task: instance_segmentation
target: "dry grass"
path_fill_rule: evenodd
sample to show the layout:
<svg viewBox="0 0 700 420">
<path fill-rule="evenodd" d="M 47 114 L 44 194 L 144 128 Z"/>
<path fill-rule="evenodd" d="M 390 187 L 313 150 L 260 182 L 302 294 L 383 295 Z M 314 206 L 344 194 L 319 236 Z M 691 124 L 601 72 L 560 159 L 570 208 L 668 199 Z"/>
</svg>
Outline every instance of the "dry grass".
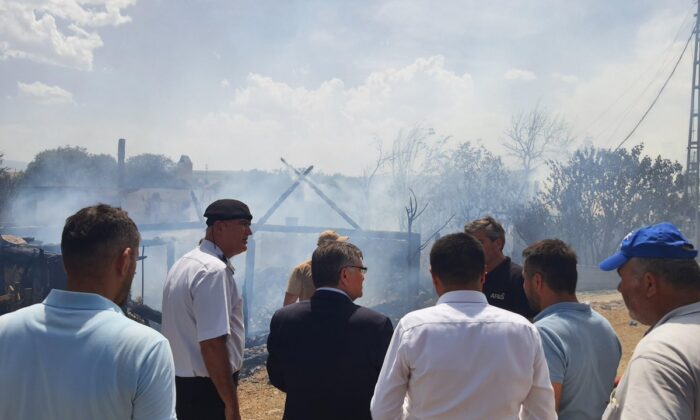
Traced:
<svg viewBox="0 0 700 420">
<path fill-rule="evenodd" d="M 252 375 L 242 380 L 239 390 L 242 417 L 246 420 L 277 420 L 282 418 L 285 399 L 285 394 L 277 390 L 269 384 L 266 371 L 263 366 Z M 622 359 L 618 371 L 618 376 L 622 375 L 634 348 L 645 332 L 647 328 L 641 325 L 632 326 L 626 309 L 619 294 L 615 292 L 607 292 L 605 293 L 587 293 L 579 295 L 580 300 L 590 302 L 592 307 L 608 319 L 619 336 L 622 346 Z"/>
<path fill-rule="evenodd" d="M 239 389 L 239 395 L 241 415 L 244 420 L 273 420 L 281 419 L 284 411 L 285 394 L 269 384 L 267 373 L 264 366 L 252 375 L 242 380 Z"/>
</svg>

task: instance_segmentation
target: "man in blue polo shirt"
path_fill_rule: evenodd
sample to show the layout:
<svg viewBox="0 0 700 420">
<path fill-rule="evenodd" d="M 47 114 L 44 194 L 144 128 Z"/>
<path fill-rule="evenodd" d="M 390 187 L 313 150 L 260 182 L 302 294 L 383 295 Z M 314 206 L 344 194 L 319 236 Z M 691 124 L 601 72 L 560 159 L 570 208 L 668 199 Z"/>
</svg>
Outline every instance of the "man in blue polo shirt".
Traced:
<svg viewBox="0 0 700 420">
<path fill-rule="evenodd" d="M 59 419 L 141 419 L 146 420 L 175 419 L 174 365 L 168 341 L 156 331 L 126 318 L 120 308 L 127 299 L 135 271 L 140 237 L 136 226 L 126 213 L 120 209 L 102 204 L 82 209 L 67 219 L 62 235 L 61 248 L 68 281 L 66 290 L 52 290 L 43 302 L 0 317 L 0 419 L 26 420 Z"/>
<path fill-rule="evenodd" d="M 577 281 L 576 253 L 563 242 L 557 239 L 549 239 L 534 243 L 523 251 L 524 265 L 524 289 L 530 305 L 540 313 L 534 319 L 535 325 L 540 333 L 552 383 L 555 393 L 555 401 L 559 419 L 600 419 L 609 399 L 621 355 L 620 343 L 610 323 L 588 305 L 579 303 L 575 293 Z"/>
</svg>

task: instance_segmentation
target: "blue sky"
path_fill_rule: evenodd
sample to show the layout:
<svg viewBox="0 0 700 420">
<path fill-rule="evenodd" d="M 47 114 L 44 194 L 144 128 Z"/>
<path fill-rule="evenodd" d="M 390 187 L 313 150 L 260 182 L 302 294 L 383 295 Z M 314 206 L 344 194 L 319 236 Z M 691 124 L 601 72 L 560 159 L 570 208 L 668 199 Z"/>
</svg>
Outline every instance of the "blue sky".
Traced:
<svg viewBox="0 0 700 420">
<path fill-rule="evenodd" d="M 160 153 L 177 160 L 182 153 L 191 156 L 196 169 L 277 169 L 280 155 L 298 165 L 313 164 L 323 172 L 357 174 L 374 160 L 377 141 L 387 145 L 401 128 L 422 124 L 456 140 L 479 140 L 495 153 L 503 153 L 500 143 L 512 115 L 530 109 L 537 103 L 569 121 L 580 143 L 586 139 L 599 147 L 614 147 L 634 125 L 657 92 L 691 31 L 694 3 L 684 0 L 617 2 L 603 1 L 336 1 L 110 0 L 0 0 L 0 150 L 11 160 L 29 161 L 40 150 L 66 145 L 80 145 L 92 152 L 115 154 L 117 138 L 127 138 L 127 154 Z M 645 142 L 647 151 L 684 162 L 687 138 L 691 56 L 688 52 L 659 103 L 629 143 Z"/>
</svg>

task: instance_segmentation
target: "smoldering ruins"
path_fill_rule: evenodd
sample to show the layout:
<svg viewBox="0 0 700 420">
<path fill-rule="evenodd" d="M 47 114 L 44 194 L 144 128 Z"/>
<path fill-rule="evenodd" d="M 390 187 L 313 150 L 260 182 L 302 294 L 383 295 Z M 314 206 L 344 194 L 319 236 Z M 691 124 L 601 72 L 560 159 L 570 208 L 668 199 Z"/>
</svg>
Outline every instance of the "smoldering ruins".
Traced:
<svg viewBox="0 0 700 420">
<path fill-rule="evenodd" d="M 41 151 L 23 172 L 14 176 L 12 190 L 2 207 L 0 231 L 4 238 L 0 247 L 0 314 L 41 301 L 52 287 L 66 287 L 58 243 L 65 218 L 82 207 L 99 202 L 122 206 L 137 223 L 142 234 L 141 257 L 128 304 L 129 315 L 159 329 L 162 286 L 169 267 L 204 236 L 203 207 L 217 198 L 230 197 L 246 201 L 254 215 L 253 232 L 247 252 L 233 259 L 238 285 L 244 296 L 247 340 L 250 348 L 264 342 L 271 315 L 281 306 L 291 268 L 311 255 L 319 232 L 330 228 L 348 237 L 363 250 L 365 265 L 369 267 L 360 304 L 376 309 L 396 320 L 410 310 L 432 304 L 436 299 L 429 277 L 427 255 L 432 242 L 445 233 L 460 231 L 465 222 L 490 213 L 507 227 L 506 253 L 519 262 L 521 250 L 529 243 L 548 237 L 562 238 L 579 253 L 579 290 L 614 289 L 616 276 L 599 272 L 594 266 L 617 246 L 617 239 L 639 226 L 667 219 L 681 226 L 692 226 L 688 199 L 684 193 L 683 168 L 677 162 L 646 156 L 642 145 L 613 151 L 589 147 L 561 152 L 559 160 L 530 160 L 531 166 L 515 170 L 481 144 L 444 138 L 430 129 L 417 126 L 399 132 L 388 151 L 378 148 L 373 162 L 356 177 L 318 173 L 311 162 L 288 162 L 281 158 L 277 171 L 194 171 L 192 161 L 184 154 L 175 161 L 163 155 L 128 156 L 125 140 L 118 141 L 116 157 L 92 154 L 78 146 Z"/>
<path fill-rule="evenodd" d="M 330 229 L 351 237 L 351 241 L 364 250 L 365 264 L 371 268 L 362 303 L 397 318 L 417 306 L 419 299 L 430 300 L 424 288 L 420 287 L 421 234 L 413 231 L 366 229 L 343 208 L 351 195 L 340 182 L 327 192 L 310 177 L 314 167 L 296 168 L 281 158 L 282 170 L 276 174 L 249 174 L 250 181 L 224 173 L 194 174 L 188 157 L 182 156 L 174 168 L 173 177 L 166 185 L 154 186 L 157 182 L 141 182 L 145 186 L 135 187 L 127 182 L 132 177 L 126 164 L 126 142 L 119 139 L 115 184 L 90 188 L 68 185 L 32 185 L 18 191 L 12 211 L 22 210 L 11 225 L 4 225 L 0 261 L 4 292 L 0 298 L 0 313 L 5 313 L 43 300 L 51 288 L 64 288 L 66 280 L 62 267 L 59 242 L 62 219 L 83 206 L 96 202 L 103 202 L 124 207 L 137 223 L 142 236 L 140 261 L 126 310 L 128 315 L 159 330 L 162 286 L 167 271 L 177 258 L 195 246 L 204 233 L 203 206 L 219 197 L 233 196 L 249 202 L 254 213 L 253 237 L 249 238 L 248 251 L 234 260 L 238 285 L 244 296 L 246 333 L 249 348 L 263 343 L 272 313 L 281 306 L 289 274 L 295 265 L 311 256 L 319 232 Z M 238 192 L 226 193 L 230 179 L 239 179 Z M 416 209 L 409 208 L 408 223 L 413 224 Z M 273 186 L 265 186 L 266 179 L 273 178 Z M 250 194 L 265 189 L 266 194 Z"/>
</svg>

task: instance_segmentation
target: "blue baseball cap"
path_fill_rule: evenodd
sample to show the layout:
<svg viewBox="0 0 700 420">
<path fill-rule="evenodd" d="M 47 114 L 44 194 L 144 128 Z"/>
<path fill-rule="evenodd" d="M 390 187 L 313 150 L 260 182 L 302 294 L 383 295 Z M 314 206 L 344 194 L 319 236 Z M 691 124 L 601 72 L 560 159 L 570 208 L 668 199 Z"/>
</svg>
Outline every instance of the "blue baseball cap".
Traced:
<svg viewBox="0 0 700 420">
<path fill-rule="evenodd" d="M 677 259 L 694 259 L 699 253 L 672 223 L 664 222 L 658 224 L 647 226 L 629 233 L 622 241 L 618 252 L 601 262 L 598 267 L 604 271 L 611 271 L 620 267 L 633 257 L 648 258 Z"/>
</svg>

